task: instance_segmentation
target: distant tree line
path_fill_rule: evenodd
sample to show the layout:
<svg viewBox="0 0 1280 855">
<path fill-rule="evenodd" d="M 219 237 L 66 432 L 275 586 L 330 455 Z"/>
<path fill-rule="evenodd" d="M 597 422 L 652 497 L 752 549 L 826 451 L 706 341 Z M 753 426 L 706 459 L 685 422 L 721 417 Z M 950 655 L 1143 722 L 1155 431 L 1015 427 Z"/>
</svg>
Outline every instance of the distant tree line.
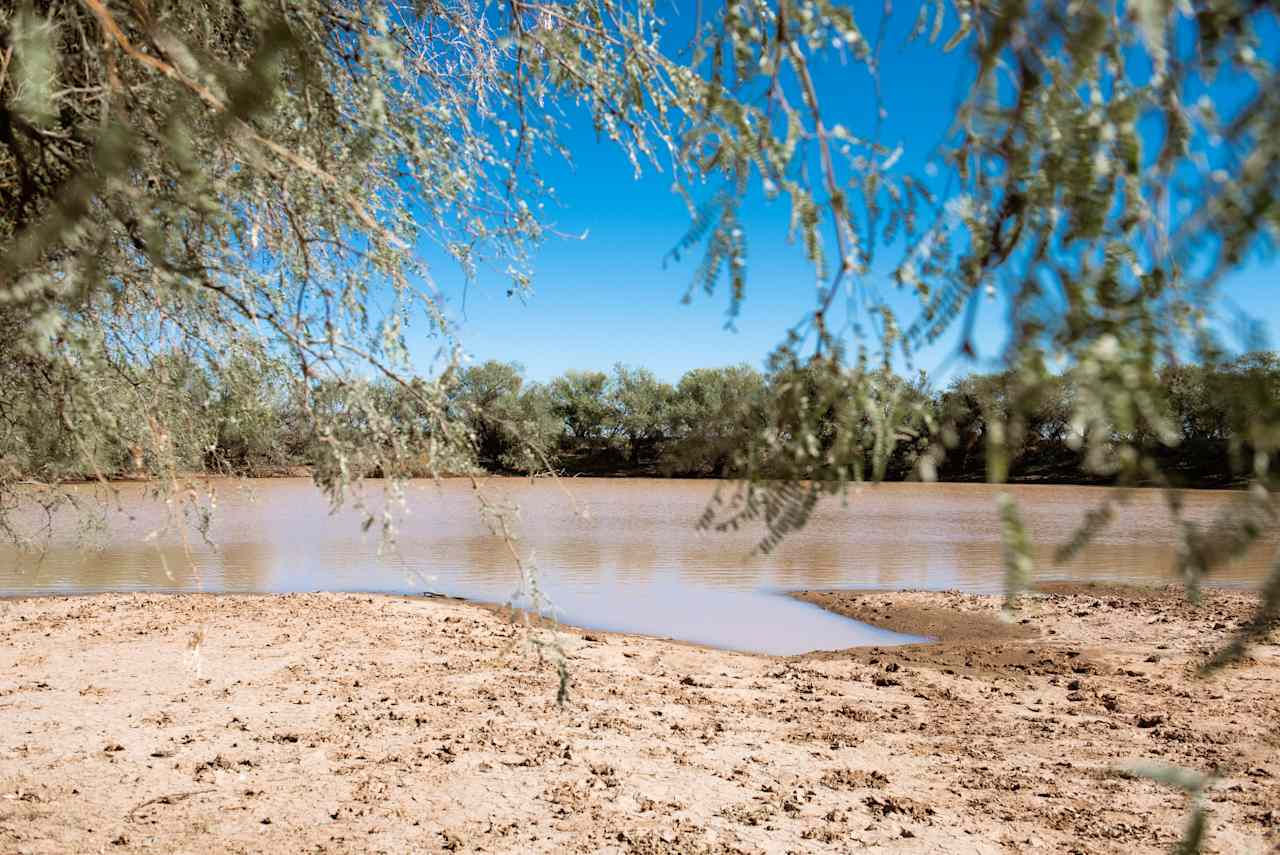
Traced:
<svg viewBox="0 0 1280 855">
<path fill-rule="evenodd" d="M 1071 374 L 1040 376 L 1031 390 L 1016 372 L 967 375 L 936 390 L 925 376 L 881 378 L 882 400 L 847 400 L 841 378 L 814 366 L 762 373 L 746 365 L 690 370 L 673 385 L 642 368 L 615 365 L 611 371 L 570 371 L 546 383 L 526 381 L 519 364 L 490 361 L 458 369 L 446 379 L 443 404 L 468 430 L 438 442 L 436 468 L 515 474 L 553 469 L 566 474 L 726 478 L 746 470 L 796 477 L 784 457 L 792 435 L 812 435 L 811 455 L 838 458 L 864 475 L 904 481 L 928 473 L 944 482 L 985 480 L 994 423 L 1010 480 L 1079 483 L 1109 481 L 1107 468 L 1087 459 L 1084 434 L 1101 428 L 1072 422 L 1081 391 Z M 236 355 L 213 371 L 193 358 L 176 352 L 102 381 L 101 395 L 111 396 L 141 373 L 161 381 L 150 409 L 117 419 L 113 434 L 87 438 L 70 431 L 55 399 L 0 399 L 0 464 L 12 475 L 47 481 L 126 477 L 162 466 L 171 471 L 267 476 L 342 464 L 367 475 L 425 475 L 433 469 L 420 441 L 406 458 L 385 447 L 367 459 L 332 458 L 323 446 L 345 441 L 339 434 L 428 438 L 434 423 L 421 401 L 422 389 L 372 381 L 354 397 L 342 382 L 298 394 L 287 369 L 265 354 Z M 1244 482 L 1256 465 L 1253 449 L 1259 430 L 1277 430 L 1256 420 L 1280 394 L 1280 356 L 1260 351 L 1211 368 L 1189 364 L 1165 367 L 1160 374 L 1163 399 L 1141 423 L 1109 425 L 1115 444 L 1145 447 L 1184 486 L 1222 486 Z M 314 408 L 329 408 L 330 434 L 315 433 Z M 161 446 L 152 441 L 156 423 L 174 433 Z M 397 461 L 397 473 L 380 472 L 385 460 Z M 160 447 L 172 460 L 147 460 Z M 877 425 L 893 425 L 886 436 Z"/>
</svg>

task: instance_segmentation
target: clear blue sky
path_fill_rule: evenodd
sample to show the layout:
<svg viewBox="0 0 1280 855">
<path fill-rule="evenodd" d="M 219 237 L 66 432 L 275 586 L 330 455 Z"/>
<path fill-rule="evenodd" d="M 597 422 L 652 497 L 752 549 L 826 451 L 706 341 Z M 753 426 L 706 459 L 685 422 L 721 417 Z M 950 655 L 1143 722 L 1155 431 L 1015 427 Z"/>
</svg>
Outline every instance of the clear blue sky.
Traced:
<svg viewBox="0 0 1280 855">
<path fill-rule="evenodd" d="M 786 243 L 788 208 L 783 198 L 769 204 L 758 196 L 743 213 L 750 248 L 747 297 L 732 331 L 724 329 L 728 299 L 723 289 L 710 297 L 697 292 L 689 305 L 680 304 L 699 255 L 663 267 L 663 258 L 688 227 L 684 203 L 670 191 L 671 176 L 649 170 L 637 180 L 626 158 L 613 143 L 597 141 L 585 114 L 570 114 L 575 126 L 566 139 L 576 158 L 573 169 L 552 161 L 543 168 L 563 203 L 552 217 L 559 232 L 588 235 L 584 240 L 551 239 L 536 255 L 534 291 L 527 301 L 507 297 L 507 280 L 492 272 L 467 286 L 463 316 L 463 275 L 445 263 L 432 268 L 467 353 L 475 360 L 497 359 L 522 363 L 530 380 L 546 380 L 568 369 L 606 369 L 616 362 L 647 367 L 671 382 L 688 369 L 745 362 L 760 368 L 764 357 L 813 304 L 816 280 L 799 247 Z M 882 78 L 887 112 L 882 141 L 905 146 L 899 168 L 919 173 L 943 136 L 967 75 L 962 51 L 947 56 L 926 43 L 904 44 L 916 9 L 897 11 L 884 49 Z M 869 136 L 875 104 L 869 78 L 861 68 L 822 68 L 818 83 L 828 118 Z M 1274 332 L 1280 313 L 1274 267 L 1254 266 L 1230 279 L 1225 296 Z M 1004 309 L 998 301 L 983 301 L 976 329 L 982 357 L 995 357 L 1005 337 Z M 935 372 L 956 345 L 954 337 L 918 356 L 916 366 Z M 887 252 L 869 280 L 890 295 L 894 289 L 886 274 L 893 252 Z M 863 31 L 872 35 L 879 4 L 856 4 Z M 672 35 L 687 39 L 689 22 L 672 14 Z M 903 293 L 894 302 L 908 320 L 915 298 Z M 963 363 L 952 363 L 949 373 L 967 368 Z"/>
</svg>

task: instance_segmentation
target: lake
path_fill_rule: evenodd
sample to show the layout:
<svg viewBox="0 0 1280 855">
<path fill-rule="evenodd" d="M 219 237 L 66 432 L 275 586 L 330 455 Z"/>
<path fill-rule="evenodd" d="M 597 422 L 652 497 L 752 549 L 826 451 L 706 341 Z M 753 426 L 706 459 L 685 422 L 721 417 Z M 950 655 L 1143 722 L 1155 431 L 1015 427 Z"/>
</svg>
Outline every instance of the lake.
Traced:
<svg viewBox="0 0 1280 855">
<path fill-rule="evenodd" d="M 760 531 L 698 532 L 694 524 L 715 489 L 715 482 L 636 479 L 570 479 L 559 482 L 495 478 L 484 481 L 487 496 L 520 506 L 520 554 L 533 556 L 539 584 L 561 620 L 575 625 L 669 637 L 726 648 L 782 654 L 911 640 L 778 595 L 787 589 L 916 588 L 998 592 L 1004 579 L 994 487 L 968 484 L 881 484 L 851 491 L 846 501 L 827 499 L 804 530 L 786 539 L 772 555 L 752 556 Z M 414 482 L 407 491 L 409 508 L 393 549 L 382 549 L 377 528 L 362 536 L 357 515 L 346 511 L 330 516 L 326 501 L 306 478 L 213 482 L 216 504 L 210 547 L 196 535 L 161 530 L 166 511 L 137 484 L 119 485 L 119 511 L 110 514 L 106 531 L 88 549 L 71 535 L 68 519 L 58 519 L 52 544 L 41 556 L 0 547 L 0 594 L 11 596 L 119 591 L 286 592 L 322 590 L 418 593 L 428 591 L 504 603 L 517 588 L 518 577 L 507 545 L 484 525 L 469 481 Z M 1136 490 L 1106 531 L 1067 566 L 1054 566 L 1052 551 L 1108 493 L 1105 487 L 1013 486 L 1037 553 L 1038 578 L 1157 584 L 1172 581 L 1177 534 L 1159 491 Z M 1213 583 L 1246 588 L 1260 584 L 1277 548 L 1274 536 L 1216 575 Z M 1206 523 L 1234 498 L 1227 492 L 1189 491 L 1183 494 L 1185 515 Z"/>
</svg>

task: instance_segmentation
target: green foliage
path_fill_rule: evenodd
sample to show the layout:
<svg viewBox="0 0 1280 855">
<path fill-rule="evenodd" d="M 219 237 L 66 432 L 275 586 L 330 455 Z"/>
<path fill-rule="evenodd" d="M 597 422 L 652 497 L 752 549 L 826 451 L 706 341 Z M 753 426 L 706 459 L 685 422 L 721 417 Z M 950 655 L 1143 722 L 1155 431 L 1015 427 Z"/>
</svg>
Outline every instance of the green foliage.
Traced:
<svg viewBox="0 0 1280 855">
<path fill-rule="evenodd" d="M 4 14 L 0 106 L 0 307 L 7 327 L 0 353 L 19 397 L 50 402 L 73 441 L 82 468 L 111 470 L 124 444 L 145 474 L 164 474 L 170 460 L 187 469 L 189 450 L 171 446 L 189 435 L 164 422 L 155 377 L 132 373 L 177 349 L 204 367 L 222 389 L 236 386 L 244 364 L 233 355 L 269 359 L 288 368 L 288 394 L 307 427 L 317 480 L 336 503 L 369 472 L 393 474 L 419 464 L 453 466 L 464 428 L 448 419 L 440 387 L 457 353 L 427 273 L 412 246 L 437 243 L 468 271 L 489 257 L 501 257 L 522 284 L 524 247 L 541 233 L 529 210 L 541 192 L 535 175 L 525 184 L 503 111 L 505 79 L 491 72 L 502 49 L 483 8 L 462 4 L 423 4 L 417 11 L 375 3 L 291 3 L 287 17 L 264 4 L 54 0 Z M 261 456 L 244 431 L 254 412 L 225 413 L 208 462 L 214 468 Z M 397 435 L 398 422 L 384 418 L 371 372 L 413 398 L 432 429 Z M 403 336 L 410 322 L 441 341 L 441 358 L 432 382 L 414 381 Z"/>
<path fill-rule="evenodd" d="M 1001 521 L 1005 571 L 1005 584 L 1006 608 L 1015 606 L 1018 595 L 1030 585 L 1034 572 L 1034 565 L 1031 553 L 1029 537 L 1023 524 L 1015 502 L 1009 493 L 1001 492 L 996 499 Z"/>
<path fill-rule="evenodd" d="M 626 443 L 630 461 L 634 464 L 639 462 L 643 451 L 672 433 L 672 406 L 675 393 L 669 385 L 661 382 L 647 369 L 637 369 L 617 364 L 610 379 L 609 398 L 611 405 L 610 421 L 616 426 L 616 432 Z"/>
<path fill-rule="evenodd" d="M 204 467 L 214 471 L 256 474 L 284 471 L 289 463 L 277 420 L 287 396 L 288 369 L 265 358 L 256 359 L 236 353 L 219 369 L 220 387 L 200 401 L 199 425 L 213 427 L 216 432 L 206 447 Z M 197 378 L 182 376 L 191 370 L 184 365 L 176 367 L 182 373 L 167 382 L 178 388 L 183 388 L 183 380 L 190 382 Z"/>
<path fill-rule="evenodd" d="M 520 368 L 513 364 L 489 361 L 482 364 L 468 367 L 458 372 L 456 385 L 450 390 L 450 399 L 459 409 L 458 419 L 468 424 L 480 462 L 496 466 L 507 451 L 512 438 L 508 425 L 517 408 L 522 384 Z"/>
<path fill-rule="evenodd" d="M 762 520 L 766 531 L 758 546 L 763 552 L 772 549 L 786 534 L 805 525 L 820 496 L 841 492 L 847 483 L 867 479 L 903 478 L 914 472 L 931 476 L 934 465 L 929 444 L 936 423 L 935 406 L 923 375 L 909 381 L 893 373 L 887 365 L 869 366 L 865 359 L 848 368 L 835 356 L 802 363 L 791 355 L 774 356 L 762 409 L 761 426 L 738 451 L 732 468 L 748 475 L 727 499 L 721 493 L 699 523 L 703 528 L 734 529 L 750 521 Z M 802 490 L 795 487 L 803 481 L 809 485 Z"/>
<path fill-rule="evenodd" d="M 1148 779 L 1183 791 L 1190 799 L 1192 808 L 1184 835 L 1173 851 L 1179 855 L 1193 855 L 1200 852 L 1206 840 L 1209 814 L 1205 799 L 1205 791 L 1214 782 L 1212 777 L 1181 767 L 1160 763 L 1141 763 L 1121 771 L 1124 775 Z"/>
<path fill-rule="evenodd" d="M 448 391 L 449 401 L 459 420 L 468 425 L 478 463 L 486 468 L 506 471 L 535 472 L 546 469 L 561 432 L 561 424 L 554 414 L 551 397 L 547 389 L 539 386 L 524 387 L 520 365 L 489 361 L 482 364 L 468 367 L 458 372 L 456 383 Z"/>
<path fill-rule="evenodd" d="M 12 108 L 17 117 L 35 127 L 47 127 L 56 117 L 54 110 L 54 92 L 57 81 L 57 60 L 53 22 L 39 15 L 29 3 L 24 3 L 13 13 L 9 60 L 12 64 L 13 82 Z"/>
<path fill-rule="evenodd" d="M 1217 651 L 1205 664 L 1202 670 L 1206 673 L 1210 673 L 1243 659 L 1250 645 L 1262 641 L 1280 627 L 1280 597 L 1280 567 L 1273 567 L 1261 593 L 1262 605 L 1253 618 L 1238 631 L 1229 644 Z M 1276 563 L 1280 566 L 1280 558 Z"/>
<path fill-rule="evenodd" d="M 610 410 L 606 392 L 608 377 L 605 373 L 597 371 L 569 371 L 551 382 L 548 389 L 553 413 L 563 421 L 571 438 L 579 442 L 605 439 Z"/>
<path fill-rule="evenodd" d="M 820 480 L 836 488 L 851 477 L 963 481 L 987 479 L 990 433 L 1001 431 L 1006 481 L 1105 483 L 1110 471 L 1094 471 L 1072 435 L 1069 415 L 1077 384 L 1071 374 L 1037 378 L 1038 397 L 1026 393 L 1023 379 L 1009 372 L 967 375 L 934 392 L 923 378 L 879 377 L 884 396 L 845 400 L 847 377 L 830 375 L 828 368 L 794 366 L 767 376 L 747 366 L 690 370 L 672 388 L 646 370 L 616 365 L 613 374 L 570 371 L 547 384 L 527 383 L 518 364 L 489 361 L 453 371 L 445 384 L 413 378 L 408 389 L 388 381 L 362 381 L 355 391 L 337 382 L 318 383 L 302 397 L 287 364 L 256 351 L 237 352 L 215 367 L 175 349 L 138 364 L 122 363 L 123 376 L 101 386 L 99 394 L 124 396 L 152 390 L 88 455 L 58 416 L 54 400 L 28 398 L 16 380 L 0 398 L 0 458 L 14 477 L 47 481 L 147 474 L 154 454 L 170 454 L 173 472 L 266 475 L 328 465 L 326 443 L 345 445 L 376 431 L 384 437 L 381 446 L 348 460 L 353 472 L 378 476 L 503 472 L 638 473 L 723 478 L 754 470 L 769 480 Z M 1242 485 L 1259 474 L 1254 435 L 1271 427 L 1261 402 L 1228 393 L 1219 411 L 1188 387 L 1209 393 L 1243 383 L 1250 389 L 1280 384 L 1280 365 L 1270 354 L 1254 353 L 1217 370 L 1186 364 L 1161 375 L 1169 393 L 1160 400 L 1180 436 L 1170 447 L 1154 436 L 1128 436 L 1111 425 L 1100 428 L 1110 447 L 1137 442 L 1161 458 L 1162 479 L 1133 482 L 1184 487 Z M 1267 493 L 1241 494 L 1222 524 L 1199 534 L 1200 546 L 1185 553 L 1216 565 L 1271 525 Z M 456 434 L 439 436 L 425 396 L 438 391 L 451 423 L 463 426 Z M 1088 527 L 1089 537 L 1107 524 L 1111 505 L 1126 495 L 1119 490 Z M 166 445 L 152 446 L 152 422 L 173 428 Z M 433 440 L 445 465 L 433 466 L 421 453 Z M 798 450 L 791 438 L 806 431 L 815 439 Z M 1207 406 L 1216 426 L 1205 432 Z M 1019 411 L 1009 405 L 1018 394 L 1024 397 Z M 897 424 L 893 436 L 883 434 L 885 424 Z"/>
<path fill-rule="evenodd" d="M 763 427 L 765 391 L 764 377 L 748 366 L 739 365 L 720 369 L 694 369 L 682 376 L 676 388 L 671 408 L 671 425 L 676 438 L 668 452 L 670 469 L 676 473 L 722 478 L 735 473 L 740 452 Z"/>
</svg>

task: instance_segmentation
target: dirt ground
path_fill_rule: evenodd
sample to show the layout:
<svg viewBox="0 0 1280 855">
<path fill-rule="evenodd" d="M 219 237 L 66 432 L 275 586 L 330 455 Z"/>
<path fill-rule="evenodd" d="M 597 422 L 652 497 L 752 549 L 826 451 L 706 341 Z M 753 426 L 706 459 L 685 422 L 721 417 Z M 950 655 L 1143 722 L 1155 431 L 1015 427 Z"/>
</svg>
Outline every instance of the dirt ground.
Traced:
<svg viewBox="0 0 1280 855">
<path fill-rule="evenodd" d="M 777 658 L 711 650 L 654 639 L 564 630 L 571 695 L 557 707 L 557 675 L 498 613 L 455 601 L 333 594 L 273 596 L 120 595 L 0 601 L 0 853 L 135 852 L 612 852 L 616 853 L 889 852 L 1020 852 L 1135 853 L 1167 851 L 1183 831 L 1188 799 L 1169 787 L 1109 771 L 1144 758 L 1218 771 L 1208 795 L 1210 852 L 1280 853 L 1280 648 L 1276 634 L 1245 663 L 1201 681 L 1193 665 L 1250 611 L 1250 595 L 1214 592 L 1197 608 L 1176 592 L 1081 588 L 1053 590 L 1028 602 L 1017 623 L 999 621 L 999 599 L 950 593 L 812 593 L 801 597 L 883 626 L 941 637 L 939 644 Z"/>
</svg>

